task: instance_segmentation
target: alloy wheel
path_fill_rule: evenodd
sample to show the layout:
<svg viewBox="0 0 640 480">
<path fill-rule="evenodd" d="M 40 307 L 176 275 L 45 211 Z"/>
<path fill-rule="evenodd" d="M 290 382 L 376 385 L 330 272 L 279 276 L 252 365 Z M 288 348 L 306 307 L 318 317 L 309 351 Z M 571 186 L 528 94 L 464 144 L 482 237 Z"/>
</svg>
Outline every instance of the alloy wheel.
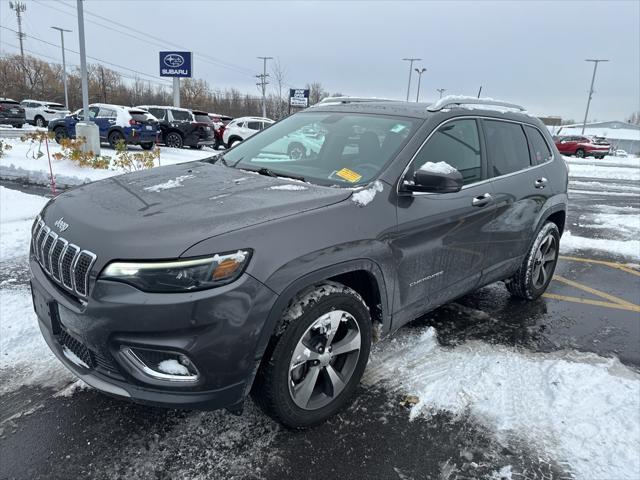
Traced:
<svg viewBox="0 0 640 480">
<path fill-rule="evenodd" d="M 548 234 L 540 244 L 535 254 L 532 278 L 534 288 L 539 289 L 544 287 L 548 282 L 554 270 L 557 254 L 557 246 L 555 238 L 552 234 Z"/>
<path fill-rule="evenodd" d="M 298 407 L 307 410 L 316 410 L 329 404 L 343 391 L 354 373 L 360 353 L 361 343 L 361 333 L 357 322 L 351 314 L 343 310 L 333 310 L 321 316 L 310 325 L 299 340 L 294 350 L 290 361 L 288 382 L 291 398 Z"/>
</svg>

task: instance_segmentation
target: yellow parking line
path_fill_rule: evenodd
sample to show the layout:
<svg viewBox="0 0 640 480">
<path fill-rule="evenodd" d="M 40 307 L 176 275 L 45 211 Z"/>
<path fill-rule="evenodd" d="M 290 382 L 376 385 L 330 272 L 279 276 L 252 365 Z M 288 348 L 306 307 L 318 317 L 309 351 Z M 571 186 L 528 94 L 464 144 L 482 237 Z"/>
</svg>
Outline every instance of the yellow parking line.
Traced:
<svg viewBox="0 0 640 480">
<path fill-rule="evenodd" d="M 619 263 L 601 260 L 592 259 L 576 257 L 568 256 L 560 256 L 557 258 L 564 260 L 586 263 L 596 264 L 608 266 L 612 268 L 618 269 L 624 271 L 633 275 L 640 276 L 640 271 L 635 270 L 624 265 Z"/>
<path fill-rule="evenodd" d="M 635 312 L 640 312 L 640 306 L 634 305 L 626 305 L 596 300 L 587 299 L 578 297 L 567 296 L 554 294 L 550 293 L 544 293 L 543 297 L 577 303 L 599 306 L 608 308 L 617 309 Z"/>
<path fill-rule="evenodd" d="M 640 308 L 640 307 L 630 302 L 615 296 L 598 290 L 569 279 L 563 277 L 559 275 L 554 275 L 553 279 L 560 282 L 594 295 L 605 299 L 617 304 L 622 305 L 632 306 Z"/>
</svg>

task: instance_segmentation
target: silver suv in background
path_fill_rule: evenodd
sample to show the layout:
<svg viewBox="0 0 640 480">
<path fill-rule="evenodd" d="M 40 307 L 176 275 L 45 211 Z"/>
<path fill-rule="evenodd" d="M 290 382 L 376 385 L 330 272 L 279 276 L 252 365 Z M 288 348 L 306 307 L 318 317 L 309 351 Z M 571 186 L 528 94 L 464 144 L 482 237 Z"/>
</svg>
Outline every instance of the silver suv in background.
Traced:
<svg viewBox="0 0 640 480">
<path fill-rule="evenodd" d="M 274 123 L 276 121 L 262 117 L 240 117 L 230 122 L 225 128 L 223 135 L 223 141 L 227 148 L 231 148 L 235 144 L 241 142 Z"/>
<path fill-rule="evenodd" d="M 37 100 L 26 99 L 19 102 L 25 111 L 26 122 L 39 127 L 46 127 L 51 120 L 58 118 L 62 118 L 70 114 L 70 111 L 63 105 L 59 103 Z"/>
</svg>

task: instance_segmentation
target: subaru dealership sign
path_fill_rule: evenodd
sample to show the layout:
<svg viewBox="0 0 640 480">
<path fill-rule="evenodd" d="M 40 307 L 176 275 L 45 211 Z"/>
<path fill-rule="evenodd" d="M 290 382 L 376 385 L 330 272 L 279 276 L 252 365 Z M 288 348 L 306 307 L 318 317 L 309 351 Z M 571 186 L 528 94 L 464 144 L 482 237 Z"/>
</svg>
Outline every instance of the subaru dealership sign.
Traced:
<svg viewBox="0 0 640 480">
<path fill-rule="evenodd" d="M 192 52 L 163 51 L 165 52 L 160 52 L 160 76 L 165 77 L 184 77 L 188 78 L 192 77 Z"/>
</svg>

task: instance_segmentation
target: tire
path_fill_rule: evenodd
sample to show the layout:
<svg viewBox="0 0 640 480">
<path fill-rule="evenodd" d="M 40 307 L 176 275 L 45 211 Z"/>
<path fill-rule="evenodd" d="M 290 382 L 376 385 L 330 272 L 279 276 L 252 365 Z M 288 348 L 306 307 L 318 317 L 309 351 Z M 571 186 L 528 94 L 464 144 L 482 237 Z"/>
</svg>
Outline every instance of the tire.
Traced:
<svg viewBox="0 0 640 480">
<path fill-rule="evenodd" d="M 353 396 L 367 364 L 371 344 L 372 330 L 369 310 L 361 296 L 349 287 L 333 282 L 326 282 L 307 289 L 293 299 L 275 330 L 275 335 L 266 352 L 252 389 L 252 396 L 260 408 L 267 414 L 287 427 L 300 429 L 318 425 L 341 410 Z M 345 350 L 337 354 L 338 349 Z"/>
<path fill-rule="evenodd" d="M 579 158 L 584 158 L 585 156 L 585 151 L 582 149 L 577 149 L 575 153 L 575 156 Z"/>
<path fill-rule="evenodd" d="M 181 134 L 177 132 L 170 132 L 166 134 L 164 143 L 167 147 L 174 148 L 183 148 L 184 142 Z"/>
<path fill-rule="evenodd" d="M 229 141 L 227 148 L 231 148 L 242 141 L 242 139 L 235 137 L 236 138 L 231 138 Z"/>
<path fill-rule="evenodd" d="M 300 142 L 294 142 L 288 145 L 287 154 L 291 160 L 300 160 L 306 157 L 306 149 Z"/>
<path fill-rule="evenodd" d="M 54 130 L 54 138 L 57 143 L 60 144 L 63 139 L 68 138 L 68 136 L 65 128 L 61 126 L 60 127 L 56 127 Z"/>
<path fill-rule="evenodd" d="M 111 147 L 111 148 L 115 149 L 117 144 L 121 141 L 124 141 L 125 139 L 124 135 L 118 130 L 114 130 L 108 134 L 108 142 Z"/>
<path fill-rule="evenodd" d="M 150 150 L 153 148 L 154 144 L 153 142 L 145 142 L 140 144 L 141 148 L 145 150 Z"/>
<path fill-rule="evenodd" d="M 539 231 L 529 251 L 515 275 L 505 281 L 507 289 L 513 296 L 529 300 L 537 299 L 545 292 L 553 276 L 557 264 L 560 236 L 558 228 L 554 222 L 547 221 Z"/>
<path fill-rule="evenodd" d="M 40 127 L 45 127 L 47 123 L 43 117 L 41 116 L 36 116 L 34 120 L 35 126 Z"/>
</svg>

